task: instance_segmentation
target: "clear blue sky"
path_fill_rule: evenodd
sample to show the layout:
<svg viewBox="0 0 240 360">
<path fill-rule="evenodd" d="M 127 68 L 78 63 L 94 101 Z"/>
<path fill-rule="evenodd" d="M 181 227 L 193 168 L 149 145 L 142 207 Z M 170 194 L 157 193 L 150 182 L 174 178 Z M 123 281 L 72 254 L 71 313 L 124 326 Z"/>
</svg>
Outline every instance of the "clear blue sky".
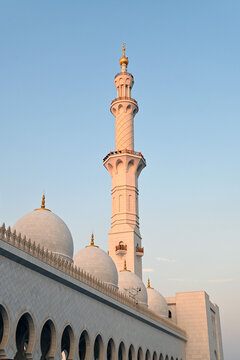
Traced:
<svg viewBox="0 0 240 360">
<path fill-rule="evenodd" d="M 142 152 L 147 160 L 147 168 L 143 171 L 139 182 L 141 227 L 145 252 L 143 262 L 145 270 L 144 279 L 150 274 L 153 286 L 166 296 L 172 296 L 179 291 L 206 290 L 210 295 L 211 300 L 220 306 L 225 360 L 239 360 L 240 284 L 239 246 L 240 224 L 240 171 L 239 164 L 240 142 L 239 136 L 240 54 L 240 0 L 217 1 L 213 0 L 99 1 L 54 0 L 30 1 L 0 1 L 0 112 L 1 132 L 0 221 L 12 225 L 23 215 L 40 205 L 42 191 L 46 192 L 47 207 L 64 219 L 73 234 L 76 251 L 89 242 L 90 234 L 94 230 L 97 243 L 107 250 L 111 208 L 110 190 L 111 186 L 110 176 L 102 166 L 102 159 L 114 146 L 114 119 L 109 110 L 110 102 L 116 95 L 113 79 L 119 68 L 118 61 L 121 55 L 121 42 L 127 42 L 128 70 L 136 77 L 132 96 L 138 100 L 140 109 L 135 122 L 135 149 Z"/>
</svg>

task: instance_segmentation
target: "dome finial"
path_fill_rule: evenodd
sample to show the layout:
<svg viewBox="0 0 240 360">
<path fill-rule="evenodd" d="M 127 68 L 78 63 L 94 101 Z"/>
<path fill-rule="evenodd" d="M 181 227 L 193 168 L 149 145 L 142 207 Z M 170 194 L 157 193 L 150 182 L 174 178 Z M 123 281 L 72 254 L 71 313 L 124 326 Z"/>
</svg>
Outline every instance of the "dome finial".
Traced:
<svg viewBox="0 0 240 360">
<path fill-rule="evenodd" d="M 52 211 L 50 210 L 45 208 L 45 194 L 42 195 L 42 200 L 41 207 L 34 210 L 43 210 Z"/>
<path fill-rule="evenodd" d="M 125 54 L 126 45 L 124 42 L 122 45 L 122 49 L 123 53 L 122 57 L 119 62 L 121 66 L 122 73 L 126 73 L 128 63 L 128 59 Z"/>
<path fill-rule="evenodd" d="M 43 209 L 45 209 L 45 195 L 43 194 L 42 198 L 42 202 L 41 207 Z"/>
<path fill-rule="evenodd" d="M 148 278 L 148 281 L 147 288 L 151 288 L 150 283 L 150 278 Z"/>
<path fill-rule="evenodd" d="M 120 272 L 126 271 L 130 272 L 131 271 L 127 269 L 127 266 L 126 259 L 124 259 L 124 263 L 122 271 L 121 269 Z"/>
<path fill-rule="evenodd" d="M 92 233 L 91 237 L 91 241 L 90 245 L 93 246 L 94 246 L 94 234 Z"/>
<path fill-rule="evenodd" d="M 94 244 L 94 235 L 92 232 L 90 245 L 85 246 L 88 247 L 97 247 L 97 248 L 99 247 Z"/>
</svg>

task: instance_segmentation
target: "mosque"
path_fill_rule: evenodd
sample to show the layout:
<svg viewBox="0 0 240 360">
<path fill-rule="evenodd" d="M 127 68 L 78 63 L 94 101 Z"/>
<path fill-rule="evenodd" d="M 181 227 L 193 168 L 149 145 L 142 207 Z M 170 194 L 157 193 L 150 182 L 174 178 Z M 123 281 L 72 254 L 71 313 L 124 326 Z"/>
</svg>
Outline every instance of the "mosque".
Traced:
<svg viewBox="0 0 240 360">
<path fill-rule="evenodd" d="M 11 228 L 3 224 L 0 228 L 0 359 L 33 360 L 156 360 L 223 360 L 223 355 L 219 311 L 218 306 L 210 301 L 209 296 L 203 291 L 177 293 L 174 297 L 166 298 L 149 282 L 145 285 L 142 280 L 142 259 L 144 252 L 139 226 L 138 191 L 138 179 L 147 162 L 141 152 L 136 152 L 134 148 L 134 118 L 138 111 L 138 104 L 131 94 L 134 83 L 133 75 L 127 72 L 128 60 L 123 44 L 123 54 L 120 60 L 121 71 L 115 77 L 114 81 L 117 91 L 117 97 L 112 101 L 110 109 L 115 119 L 115 150 L 109 153 L 103 160 L 103 164 L 112 177 L 112 211 L 108 254 L 95 244 L 93 234 L 88 245 L 73 256 L 73 240 L 70 231 L 64 221 L 45 206 L 45 195 L 40 207 L 24 216 Z"/>
</svg>

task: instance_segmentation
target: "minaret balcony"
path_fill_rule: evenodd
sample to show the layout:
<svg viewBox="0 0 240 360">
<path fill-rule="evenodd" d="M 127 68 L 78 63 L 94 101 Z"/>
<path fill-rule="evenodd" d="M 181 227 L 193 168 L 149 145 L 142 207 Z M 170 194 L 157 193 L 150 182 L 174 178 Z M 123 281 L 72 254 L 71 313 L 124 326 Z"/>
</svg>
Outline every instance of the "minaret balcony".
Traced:
<svg viewBox="0 0 240 360">
<path fill-rule="evenodd" d="M 144 247 L 142 247 L 136 246 L 136 255 L 139 256 L 143 256 L 144 254 Z"/>
<path fill-rule="evenodd" d="M 117 155 L 128 154 L 137 156 L 141 157 L 145 164 L 146 166 L 146 160 L 142 154 L 141 152 L 136 152 L 132 150 L 124 149 L 123 150 L 113 151 L 112 151 L 107 155 L 104 157 L 103 162 L 105 162 L 110 156 Z"/>
<path fill-rule="evenodd" d="M 120 244 L 115 247 L 116 255 L 125 255 L 127 252 L 127 245 L 121 244 Z"/>
<path fill-rule="evenodd" d="M 114 99 L 111 103 L 111 105 L 116 102 L 121 101 L 125 101 L 123 100 L 127 101 L 130 101 L 136 104 L 137 106 L 138 104 L 138 102 L 134 99 L 130 97 L 126 96 L 119 96 L 119 97 Z"/>
</svg>

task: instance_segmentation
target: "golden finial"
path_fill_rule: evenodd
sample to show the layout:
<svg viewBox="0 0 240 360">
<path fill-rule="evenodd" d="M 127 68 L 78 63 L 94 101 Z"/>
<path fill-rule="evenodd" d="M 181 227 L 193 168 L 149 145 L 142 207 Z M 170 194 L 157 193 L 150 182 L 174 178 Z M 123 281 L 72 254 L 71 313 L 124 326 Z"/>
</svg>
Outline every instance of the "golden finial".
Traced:
<svg viewBox="0 0 240 360">
<path fill-rule="evenodd" d="M 150 278 L 148 278 L 148 281 L 147 288 L 151 288 L 150 283 Z"/>
<path fill-rule="evenodd" d="M 45 209 L 45 195 L 43 194 L 42 198 L 42 202 L 41 207 L 43 209 Z"/>
<path fill-rule="evenodd" d="M 97 247 L 97 248 L 99 247 L 94 244 L 94 235 L 92 232 L 90 245 L 86 246 L 87 247 Z"/>
<path fill-rule="evenodd" d="M 128 59 L 125 55 L 126 44 L 124 42 L 122 45 L 122 49 L 123 53 L 122 57 L 119 62 L 121 66 L 124 64 L 127 66 L 128 64 Z"/>
<path fill-rule="evenodd" d="M 91 237 L 91 241 L 90 245 L 93 246 L 94 246 L 94 234 L 92 233 Z"/>
<path fill-rule="evenodd" d="M 124 259 L 124 263 L 123 270 L 119 270 L 122 271 L 131 271 L 127 269 L 127 266 L 126 259 Z"/>
<path fill-rule="evenodd" d="M 52 211 L 50 210 L 45 208 L 45 194 L 43 194 L 42 199 L 41 208 L 34 209 L 37 210 L 43 210 Z"/>
</svg>

